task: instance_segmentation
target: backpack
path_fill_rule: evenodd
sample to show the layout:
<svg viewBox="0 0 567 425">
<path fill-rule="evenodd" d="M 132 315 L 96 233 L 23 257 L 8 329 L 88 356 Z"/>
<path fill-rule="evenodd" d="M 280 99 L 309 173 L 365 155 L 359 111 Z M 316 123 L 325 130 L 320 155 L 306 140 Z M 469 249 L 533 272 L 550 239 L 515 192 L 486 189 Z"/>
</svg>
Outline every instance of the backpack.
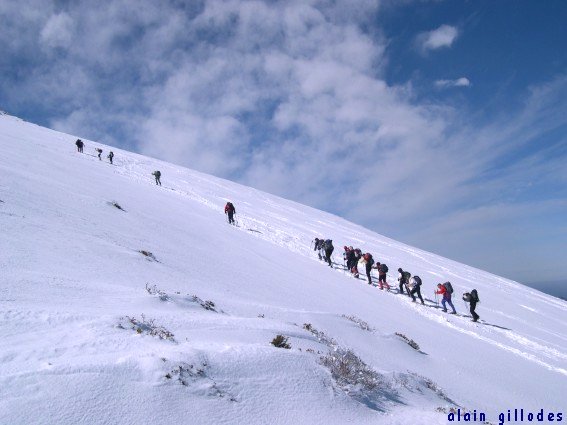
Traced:
<svg viewBox="0 0 567 425">
<path fill-rule="evenodd" d="M 159 178 L 161 176 L 161 172 L 160 171 L 156 171 L 152 174 Z"/>
<path fill-rule="evenodd" d="M 480 302 L 477 291 L 476 289 L 473 289 L 470 294 L 472 300 L 476 302 Z"/>
<path fill-rule="evenodd" d="M 446 289 L 449 294 L 452 294 L 453 292 L 453 288 L 450 282 L 445 282 L 443 285 Z"/>
<path fill-rule="evenodd" d="M 372 255 L 369 253 L 365 253 L 363 257 L 366 262 L 372 266 L 374 263 L 374 261 Z"/>
<path fill-rule="evenodd" d="M 422 282 L 421 278 L 418 276 L 413 276 L 414 286 L 414 287 L 418 287 L 421 286 Z"/>
<path fill-rule="evenodd" d="M 409 279 L 411 278 L 411 273 L 410 273 L 406 271 L 402 272 L 402 279 L 407 283 L 409 283 Z"/>
<path fill-rule="evenodd" d="M 385 273 L 389 272 L 387 271 L 389 270 L 387 265 L 383 263 L 381 265 L 381 272 Z"/>
<path fill-rule="evenodd" d="M 323 246 L 325 250 L 330 250 L 328 249 L 334 248 L 332 242 L 332 240 L 328 239 L 326 241 L 325 239 Z"/>
<path fill-rule="evenodd" d="M 234 211 L 234 207 L 232 203 L 231 202 L 227 202 L 227 211 Z"/>
</svg>

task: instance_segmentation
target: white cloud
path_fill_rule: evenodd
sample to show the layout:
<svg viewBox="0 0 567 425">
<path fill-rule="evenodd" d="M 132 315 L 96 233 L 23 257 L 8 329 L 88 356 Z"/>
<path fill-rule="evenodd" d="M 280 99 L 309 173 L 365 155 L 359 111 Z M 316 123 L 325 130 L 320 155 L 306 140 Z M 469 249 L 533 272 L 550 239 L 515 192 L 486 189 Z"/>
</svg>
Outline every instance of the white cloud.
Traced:
<svg viewBox="0 0 567 425">
<path fill-rule="evenodd" d="M 52 48 L 65 48 L 69 46 L 73 40 L 73 20 L 68 14 L 63 12 L 63 13 L 52 15 L 46 23 L 40 34 L 41 42 L 46 46 Z"/>
<path fill-rule="evenodd" d="M 446 47 L 451 47 L 453 43 L 459 35 L 458 29 L 456 27 L 448 25 L 442 25 L 438 28 L 431 31 L 422 33 L 418 35 L 417 40 L 418 44 L 423 51 L 431 50 L 435 50 Z"/>
<path fill-rule="evenodd" d="M 471 83 L 469 79 L 465 77 L 462 77 L 455 80 L 439 80 L 435 81 L 435 85 L 439 88 L 461 87 L 467 87 L 471 86 Z"/>
</svg>

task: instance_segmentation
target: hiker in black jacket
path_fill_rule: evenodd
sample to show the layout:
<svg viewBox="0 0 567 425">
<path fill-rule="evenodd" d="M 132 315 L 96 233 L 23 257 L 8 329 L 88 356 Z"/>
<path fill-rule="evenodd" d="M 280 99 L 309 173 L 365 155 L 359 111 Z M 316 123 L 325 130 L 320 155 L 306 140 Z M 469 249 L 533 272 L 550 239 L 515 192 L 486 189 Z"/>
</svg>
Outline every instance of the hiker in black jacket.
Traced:
<svg viewBox="0 0 567 425">
<path fill-rule="evenodd" d="M 354 267 L 356 260 L 356 256 L 354 248 L 351 246 L 346 253 L 346 267 L 352 274 L 352 268 Z"/>
<path fill-rule="evenodd" d="M 470 303 L 470 311 L 472 318 L 472 322 L 477 322 L 480 316 L 475 312 L 476 306 L 476 305 L 479 301 L 479 299 L 478 294 L 476 289 L 472 289 L 471 293 L 465 293 L 463 296 L 463 300 Z"/>
<path fill-rule="evenodd" d="M 362 257 L 363 261 L 365 265 L 366 274 L 369 286 L 370 285 L 372 284 L 371 271 L 372 267 L 374 263 L 374 259 L 370 253 L 365 253 Z"/>
<path fill-rule="evenodd" d="M 399 285 L 399 292 L 400 294 L 404 294 L 404 289 L 403 289 L 405 286 L 407 291 L 407 286 L 409 282 L 409 278 L 408 275 L 411 276 L 408 271 L 403 271 L 401 267 L 398 269 L 399 275 L 398 279 Z M 411 295 L 409 294 L 409 290 L 408 289 L 408 295 Z"/>
<path fill-rule="evenodd" d="M 332 266 L 331 256 L 334 249 L 334 247 L 332 243 L 332 240 L 328 239 L 323 242 L 323 247 L 325 255 L 325 260 L 328 264 L 331 268 Z"/>
</svg>

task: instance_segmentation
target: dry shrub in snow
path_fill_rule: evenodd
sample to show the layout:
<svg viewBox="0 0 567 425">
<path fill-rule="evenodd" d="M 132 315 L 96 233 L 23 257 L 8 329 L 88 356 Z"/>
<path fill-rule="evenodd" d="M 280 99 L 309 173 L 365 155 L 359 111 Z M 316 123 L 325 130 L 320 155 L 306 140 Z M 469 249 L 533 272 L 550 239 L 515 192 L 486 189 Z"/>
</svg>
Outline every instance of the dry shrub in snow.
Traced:
<svg viewBox="0 0 567 425">
<path fill-rule="evenodd" d="M 419 351 L 420 349 L 419 345 L 413 340 L 408 338 L 408 337 L 403 334 L 397 332 L 394 334 L 401 338 L 409 345 L 416 350 Z"/>
<path fill-rule="evenodd" d="M 435 393 L 440 398 L 446 402 L 454 406 L 458 406 L 458 404 L 453 401 L 435 382 L 428 378 L 414 372 L 408 371 L 408 373 L 394 374 L 394 383 L 398 384 L 412 392 L 418 392 L 422 393 L 423 389 L 427 389 Z"/>
<path fill-rule="evenodd" d="M 227 396 L 230 401 L 236 401 L 235 397 L 232 396 L 219 388 L 218 384 L 207 374 L 208 364 L 202 360 L 198 366 L 183 362 L 172 368 L 164 377 L 168 380 L 175 381 L 186 387 L 194 386 L 197 391 L 204 392 L 203 395 L 222 398 Z"/>
<path fill-rule="evenodd" d="M 303 328 L 313 334 L 318 340 L 320 342 L 332 348 L 332 347 L 336 347 L 338 345 L 335 340 L 330 337 L 323 332 L 316 329 L 309 323 L 304 323 Z"/>
<path fill-rule="evenodd" d="M 146 291 L 151 295 L 158 296 L 161 301 L 169 301 L 169 297 L 166 292 L 163 291 L 158 288 L 155 284 L 151 286 L 148 286 L 151 284 L 147 283 L 146 284 Z"/>
<path fill-rule="evenodd" d="M 150 251 L 142 250 L 137 251 L 146 257 L 146 258 L 150 260 L 157 261 L 156 257 Z"/>
<path fill-rule="evenodd" d="M 321 363 L 329 369 L 333 378 L 339 386 L 348 392 L 352 390 L 362 390 L 366 392 L 387 386 L 386 382 L 382 375 L 375 371 L 365 363 L 351 350 L 338 347 L 325 356 L 321 357 Z"/>
<path fill-rule="evenodd" d="M 275 347 L 289 349 L 291 348 L 291 346 L 288 342 L 288 338 L 287 338 L 282 335 L 277 335 L 271 342 L 271 344 L 275 346 Z"/>
<path fill-rule="evenodd" d="M 122 211 L 126 211 L 115 201 L 110 202 L 109 204 Z"/>
<path fill-rule="evenodd" d="M 375 331 L 374 330 L 368 323 L 353 315 L 352 316 L 342 315 L 342 317 L 356 324 L 362 329 L 371 332 Z"/>
<path fill-rule="evenodd" d="M 135 330 L 139 334 L 147 334 L 151 336 L 175 342 L 174 334 L 162 326 L 160 326 L 155 323 L 155 319 L 147 319 L 142 313 L 141 320 L 136 318 L 128 316 L 122 317 L 118 327 L 124 329 L 129 328 Z"/>
<path fill-rule="evenodd" d="M 206 310 L 217 312 L 216 308 L 215 303 L 209 300 L 204 301 L 202 299 L 195 295 L 193 295 L 191 299 L 192 302 L 195 302 L 199 304 Z"/>
</svg>

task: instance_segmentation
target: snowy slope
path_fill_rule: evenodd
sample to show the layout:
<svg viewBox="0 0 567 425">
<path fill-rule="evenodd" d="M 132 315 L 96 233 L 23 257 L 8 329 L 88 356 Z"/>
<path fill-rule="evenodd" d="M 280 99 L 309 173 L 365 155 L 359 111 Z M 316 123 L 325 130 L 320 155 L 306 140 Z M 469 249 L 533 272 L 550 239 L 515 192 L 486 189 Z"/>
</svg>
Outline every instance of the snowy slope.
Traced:
<svg viewBox="0 0 567 425">
<path fill-rule="evenodd" d="M 238 424 L 447 423 L 447 414 L 440 410 L 458 407 L 485 412 L 489 421 L 498 424 L 498 413 L 517 408 L 534 411 L 565 412 L 567 383 L 567 303 L 522 285 L 388 239 L 338 217 L 237 184 L 115 148 L 114 166 L 95 157 L 94 147 L 102 147 L 104 159 L 110 148 L 87 140 L 84 154 L 76 153 L 75 138 L 4 115 L 0 119 L 0 318 L 3 341 L 0 347 L 0 424 L 161 424 L 184 423 Z M 315 236 L 329 237 L 335 241 L 335 261 L 341 264 L 342 244 L 358 246 L 389 266 L 391 284 L 398 266 L 422 277 L 427 307 L 411 303 L 410 298 L 381 290 L 320 263 L 309 245 Z M 351 350 L 379 375 L 380 385 L 370 390 L 338 383 L 319 358 L 336 349 Z M 467 317 L 446 315 L 437 308 L 433 294 L 435 283 L 450 280 L 454 286 L 456 309 L 465 314 L 461 293 L 476 287 L 482 300 L 477 309 L 485 324 L 474 324 Z M 174 341 L 151 336 L 144 325 L 132 326 L 129 318 L 163 327 L 174 334 Z M 222 211 L 227 199 L 235 202 L 239 227 L 228 226 Z M 289 337 L 290 350 L 269 345 L 277 333 Z M 419 343 L 420 352 L 413 349 L 394 333 L 399 332 Z M 163 187 L 155 186 L 151 171 L 161 169 Z M 302 327 L 305 322 L 328 337 L 322 339 Z M 214 311 L 202 308 L 205 301 L 214 302 Z M 367 322 L 371 330 L 362 329 L 355 321 Z M 160 290 L 162 295 L 148 293 L 146 286 Z M 153 253 L 155 259 L 140 254 L 142 250 Z"/>
</svg>

